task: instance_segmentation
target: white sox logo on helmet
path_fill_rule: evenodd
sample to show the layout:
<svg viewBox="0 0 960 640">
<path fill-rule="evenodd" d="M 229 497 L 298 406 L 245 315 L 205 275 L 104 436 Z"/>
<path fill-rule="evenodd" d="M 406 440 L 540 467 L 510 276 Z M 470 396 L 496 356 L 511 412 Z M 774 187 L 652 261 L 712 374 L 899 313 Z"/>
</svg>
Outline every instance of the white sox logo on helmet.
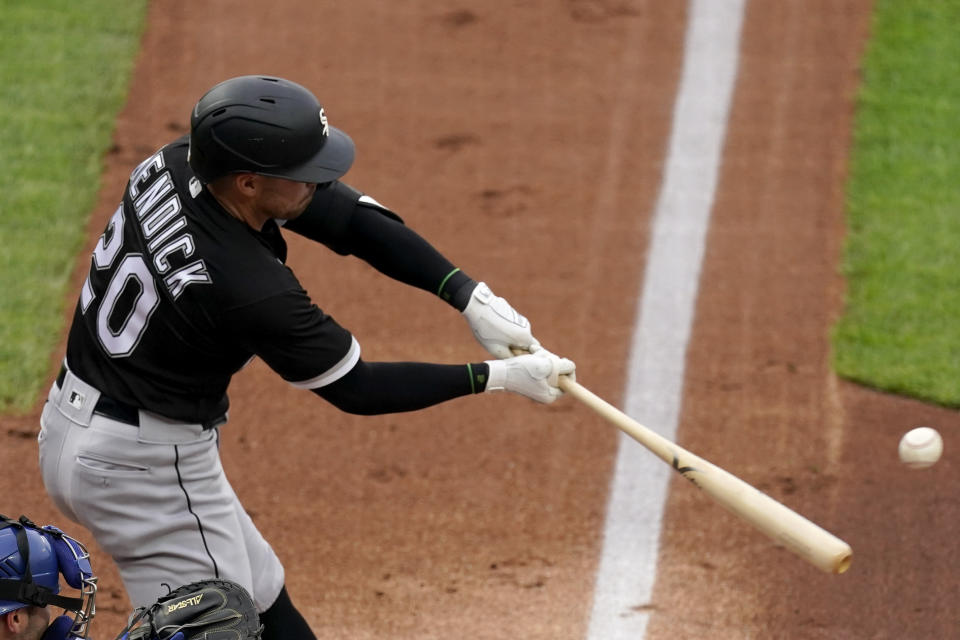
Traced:
<svg viewBox="0 0 960 640">
<path fill-rule="evenodd" d="M 323 136 L 328 138 L 329 130 L 328 121 L 323 108 L 321 107 L 319 111 L 319 115 L 321 123 L 323 127 Z"/>
</svg>

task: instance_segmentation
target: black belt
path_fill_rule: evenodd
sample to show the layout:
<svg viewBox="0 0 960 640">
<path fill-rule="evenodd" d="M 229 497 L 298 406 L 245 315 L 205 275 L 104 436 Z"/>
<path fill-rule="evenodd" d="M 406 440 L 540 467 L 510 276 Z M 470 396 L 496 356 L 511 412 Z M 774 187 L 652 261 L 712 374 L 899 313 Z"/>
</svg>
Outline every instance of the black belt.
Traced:
<svg viewBox="0 0 960 640">
<path fill-rule="evenodd" d="M 94 408 L 94 412 L 120 422 L 139 427 L 139 408 L 107 396 L 101 392 Z M 208 430 L 226 422 L 226 415 L 202 423 L 203 430 Z M 62 388 L 67 371 L 66 367 L 62 366 L 56 380 L 57 387 Z"/>
</svg>

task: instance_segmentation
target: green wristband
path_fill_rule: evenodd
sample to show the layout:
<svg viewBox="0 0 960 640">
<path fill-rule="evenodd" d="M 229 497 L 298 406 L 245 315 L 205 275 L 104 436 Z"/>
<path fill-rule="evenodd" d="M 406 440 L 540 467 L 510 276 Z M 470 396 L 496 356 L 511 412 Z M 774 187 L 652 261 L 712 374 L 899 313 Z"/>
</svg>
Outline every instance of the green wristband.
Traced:
<svg viewBox="0 0 960 640">
<path fill-rule="evenodd" d="M 443 298 L 442 292 L 444 287 L 450 278 L 456 273 L 461 270 L 458 268 L 454 268 L 450 273 L 445 276 L 441 282 L 437 291 L 437 296 Z"/>
</svg>

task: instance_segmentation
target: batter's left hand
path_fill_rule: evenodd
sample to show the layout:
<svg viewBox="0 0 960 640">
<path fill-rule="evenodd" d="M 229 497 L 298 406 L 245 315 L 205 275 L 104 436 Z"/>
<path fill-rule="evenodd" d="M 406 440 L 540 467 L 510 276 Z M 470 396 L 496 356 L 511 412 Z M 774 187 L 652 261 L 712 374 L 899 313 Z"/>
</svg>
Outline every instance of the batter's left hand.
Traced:
<svg viewBox="0 0 960 640">
<path fill-rule="evenodd" d="M 533 337 L 529 321 L 515 310 L 504 298 L 496 296 L 485 283 L 480 282 L 471 294 L 469 302 L 462 313 L 466 319 L 475 337 L 486 350 L 497 358 L 503 359 L 512 357 L 511 347 L 524 351 L 535 352 L 541 348 L 540 343 Z"/>
</svg>

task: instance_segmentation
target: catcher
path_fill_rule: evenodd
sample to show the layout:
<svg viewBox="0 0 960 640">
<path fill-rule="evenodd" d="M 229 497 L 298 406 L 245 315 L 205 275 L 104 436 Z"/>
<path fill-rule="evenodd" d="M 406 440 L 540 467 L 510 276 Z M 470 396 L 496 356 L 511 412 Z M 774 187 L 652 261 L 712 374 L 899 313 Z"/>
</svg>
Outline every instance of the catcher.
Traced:
<svg viewBox="0 0 960 640">
<path fill-rule="evenodd" d="M 24 516 L 14 520 L 0 514 L 0 640 L 82 640 L 86 638 L 90 621 L 94 618 L 97 579 L 93 574 L 86 548 L 79 542 L 52 525 L 39 527 Z M 60 595 L 60 576 L 68 585 L 80 591 L 79 598 Z M 48 604 L 62 608 L 65 613 L 52 620 Z"/>
<path fill-rule="evenodd" d="M 83 544 L 51 525 L 40 527 L 24 516 L 15 520 L 0 514 L 0 640 L 87 640 L 94 613 L 98 579 L 93 575 L 89 554 Z M 118 636 L 118 640 L 189 640 L 193 638 L 208 640 L 255 640 L 261 638 L 262 628 L 254 603 L 248 592 L 238 584 L 223 580 L 206 580 L 185 585 L 158 599 L 153 605 L 135 610 L 127 626 Z M 80 597 L 68 597 L 60 594 L 60 575 L 73 588 L 80 590 Z M 52 620 L 48 605 L 62 607 L 65 613 Z"/>
</svg>

